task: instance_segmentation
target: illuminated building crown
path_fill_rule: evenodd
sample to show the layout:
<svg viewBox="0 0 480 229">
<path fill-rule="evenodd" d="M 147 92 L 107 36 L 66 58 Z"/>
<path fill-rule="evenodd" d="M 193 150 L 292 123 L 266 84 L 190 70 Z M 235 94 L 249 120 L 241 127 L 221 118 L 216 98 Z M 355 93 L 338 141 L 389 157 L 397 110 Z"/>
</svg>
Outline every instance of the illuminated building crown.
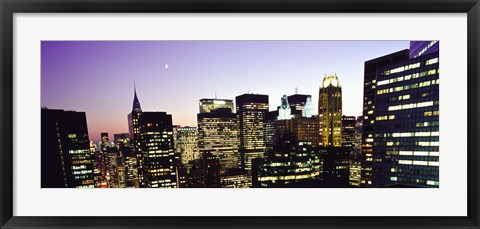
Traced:
<svg viewBox="0 0 480 229">
<path fill-rule="evenodd" d="M 333 75 L 325 75 L 324 79 L 323 80 L 323 84 L 322 82 L 321 88 L 325 88 L 330 86 L 330 85 L 334 87 L 341 87 L 337 76 L 336 73 Z"/>
<path fill-rule="evenodd" d="M 134 83 L 134 94 L 133 107 L 132 109 L 133 111 L 142 112 L 140 103 L 138 99 L 136 91 L 136 87 Z"/>
</svg>

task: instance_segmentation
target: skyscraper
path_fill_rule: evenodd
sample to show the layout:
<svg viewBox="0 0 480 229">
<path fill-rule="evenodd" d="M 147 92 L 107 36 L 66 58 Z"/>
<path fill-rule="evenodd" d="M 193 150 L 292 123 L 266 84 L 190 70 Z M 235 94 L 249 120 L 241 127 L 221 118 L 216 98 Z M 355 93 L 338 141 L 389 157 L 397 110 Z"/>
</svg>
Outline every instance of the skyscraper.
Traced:
<svg viewBox="0 0 480 229">
<path fill-rule="evenodd" d="M 238 125 L 238 120 L 236 115 L 233 110 L 233 101 L 224 99 L 203 99 L 199 102 L 205 105 L 205 101 L 209 101 L 209 104 L 217 104 L 216 108 L 208 109 L 200 107 L 200 112 L 197 116 L 198 126 L 198 146 L 201 154 L 208 152 L 217 157 L 220 163 L 221 173 L 224 173 L 227 169 L 238 168 L 239 166 L 239 148 Z"/>
<path fill-rule="evenodd" d="M 191 127 L 188 126 L 184 127 L 177 127 L 177 135 L 175 144 L 176 146 L 176 151 L 180 153 L 181 157 L 181 164 L 183 165 L 188 164 L 189 161 L 201 158 L 200 157 L 198 146 L 198 131 L 196 127 Z"/>
<path fill-rule="evenodd" d="M 341 86 L 338 79 L 337 74 L 325 76 L 319 90 L 318 115 L 319 125 L 320 131 L 321 145 L 325 147 L 331 146 L 336 147 L 342 147 L 342 93 Z"/>
<path fill-rule="evenodd" d="M 372 185 L 372 175 L 373 153 L 373 141 L 375 118 L 374 112 L 376 105 L 376 97 L 377 69 L 380 68 L 390 66 L 394 64 L 408 60 L 409 50 L 407 49 L 367 61 L 365 62 L 364 73 L 364 94 L 363 115 L 362 148 L 362 154 L 361 159 L 362 163 L 361 180 L 361 186 L 368 187 Z"/>
<path fill-rule="evenodd" d="M 142 111 L 139 100 L 137 96 L 136 90 L 136 86 L 134 84 L 134 96 L 132 110 L 130 114 L 128 114 L 128 122 L 129 132 L 131 140 L 133 147 L 133 152 L 136 157 L 137 167 L 138 173 L 138 177 L 140 185 L 144 184 L 143 179 L 143 165 L 142 154 L 140 144 L 140 140 L 139 117 Z"/>
<path fill-rule="evenodd" d="M 176 163 L 174 145 L 172 120 L 172 116 L 164 112 L 142 112 L 138 119 L 139 131 L 139 139 L 138 139 L 142 154 L 142 158 L 141 158 L 143 182 L 142 187 L 155 188 L 160 187 L 173 188 L 178 187 L 177 176 L 178 165 Z"/>
<path fill-rule="evenodd" d="M 372 164 L 362 164 L 362 168 L 371 165 L 371 182 L 374 187 L 389 186 L 399 184 L 420 187 L 439 187 L 439 59 L 438 42 L 428 41 L 430 42 L 420 41 L 411 43 L 411 47 L 416 50 L 404 50 L 400 52 L 402 58 L 392 61 L 388 64 L 371 68 L 378 60 L 367 61 L 365 65 L 375 78 L 365 75 L 365 83 L 373 83 L 369 86 L 374 88 L 373 107 L 364 107 L 364 121 L 363 128 L 370 127 L 370 132 L 365 135 L 365 130 L 363 142 L 372 144 L 371 149 Z M 386 56 L 399 55 L 395 53 Z"/>
<path fill-rule="evenodd" d="M 245 169 L 250 175 L 251 171 L 251 159 L 263 157 L 266 149 L 265 138 L 265 124 L 266 114 L 269 110 L 268 95 L 250 94 L 244 94 L 236 97 L 236 107 L 238 118 L 239 118 L 240 144 L 241 168 Z"/>
<path fill-rule="evenodd" d="M 90 152 L 90 145 L 85 112 L 81 112 L 47 109 L 42 107 L 41 112 L 41 132 L 42 136 L 41 153 L 41 188 L 95 188 L 94 184 L 92 155 Z"/>
</svg>

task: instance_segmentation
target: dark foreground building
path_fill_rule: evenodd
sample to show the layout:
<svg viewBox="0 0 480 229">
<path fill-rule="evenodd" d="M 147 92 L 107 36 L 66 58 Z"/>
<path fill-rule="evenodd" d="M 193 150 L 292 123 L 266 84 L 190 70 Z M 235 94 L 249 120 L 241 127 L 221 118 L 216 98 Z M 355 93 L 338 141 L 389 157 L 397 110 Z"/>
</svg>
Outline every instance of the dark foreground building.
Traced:
<svg viewBox="0 0 480 229">
<path fill-rule="evenodd" d="M 94 188 L 93 167 L 92 162 L 93 158 L 90 152 L 90 147 L 85 112 L 81 112 L 47 109 L 42 107 L 41 112 L 41 188 Z"/>
<path fill-rule="evenodd" d="M 174 188 L 178 187 L 177 176 L 178 165 L 175 156 L 173 133 L 172 116 L 164 112 L 142 112 L 139 117 L 138 121 L 139 125 L 139 144 L 141 153 L 142 169 L 143 182 L 142 187 L 151 188 L 158 188 L 162 187 L 167 188 Z"/>
<path fill-rule="evenodd" d="M 405 50 L 365 62 L 364 107 L 363 135 L 362 140 L 362 185 L 377 187 L 390 186 L 398 184 L 421 187 L 439 187 L 439 61 L 438 42 L 434 41 L 411 42 L 411 50 Z"/>
</svg>

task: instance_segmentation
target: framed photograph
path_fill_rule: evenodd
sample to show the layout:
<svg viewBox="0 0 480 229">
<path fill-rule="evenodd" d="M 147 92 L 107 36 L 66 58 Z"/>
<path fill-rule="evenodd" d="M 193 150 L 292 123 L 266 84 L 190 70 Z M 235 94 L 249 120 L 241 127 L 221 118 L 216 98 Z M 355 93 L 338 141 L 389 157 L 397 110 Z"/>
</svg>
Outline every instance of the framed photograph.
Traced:
<svg viewBox="0 0 480 229">
<path fill-rule="evenodd" d="M 479 228 L 478 112 L 479 82 L 479 0 L 455 1 L 322 1 L 175 1 L 155 0 L 143 2 L 125 1 L 0 1 L 2 22 L 0 67 L 2 71 L 1 112 L 1 228 L 113 228 L 211 228 L 301 228 L 324 227 Z"/>
</svg>

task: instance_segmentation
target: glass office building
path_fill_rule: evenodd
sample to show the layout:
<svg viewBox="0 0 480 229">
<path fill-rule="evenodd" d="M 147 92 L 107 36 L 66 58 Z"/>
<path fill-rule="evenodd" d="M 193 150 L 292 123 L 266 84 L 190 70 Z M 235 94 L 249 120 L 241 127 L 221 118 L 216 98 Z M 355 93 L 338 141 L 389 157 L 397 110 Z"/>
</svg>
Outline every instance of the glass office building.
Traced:
<svg viewBox="0 0 480 229">
<path fill-rule="evenodd" d="M 363 147 L 364 155 L 368 155 L 370 162 L 362 164 L 362 170 L 366 169 L 370 170 L 370 185 L 374 187 L 386 187 L 399 184 L 415 187 L 439 187 L 439 59 L 438 42 L 421 42 L 411 42 L 411 46 L 416 50 L 412 56 L 411 50 L 405 50 L 376 59 L 365 63 L 365 86 L 370 89 L 365 91 L 364 118 L 363 127 L 364 131 L 362 144 L 370 147 Z M 388 63 L 375 66 L 371 64 L 381 60 Z"/>
</svg>

